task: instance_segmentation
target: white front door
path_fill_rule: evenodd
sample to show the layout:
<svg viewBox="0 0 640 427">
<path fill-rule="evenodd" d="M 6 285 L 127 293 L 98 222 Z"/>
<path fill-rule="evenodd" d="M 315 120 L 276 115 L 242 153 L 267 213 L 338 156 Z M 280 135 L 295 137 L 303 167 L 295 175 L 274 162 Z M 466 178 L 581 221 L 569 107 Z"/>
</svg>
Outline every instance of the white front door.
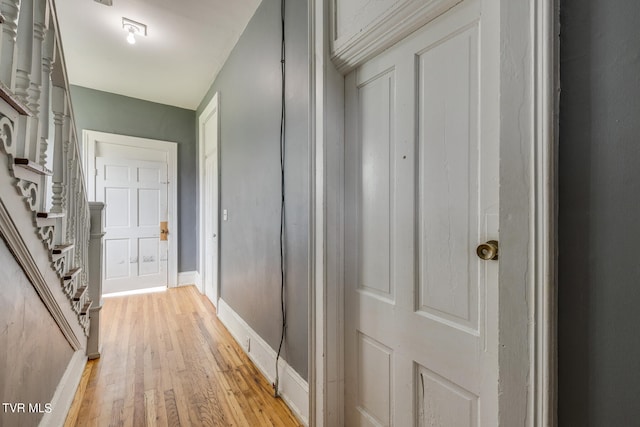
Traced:
<svg viewBox="0 0 640 427">
<path fill-rule="evenodd" d="M 107 157 L 96 157 L 96 200 L 105 203 L 104 271 L 103 284 L 103 293 L 109 293 L 136 290 L 167 285 L 167 240 L 161 240 L 160 223 L 167 221 L 167 163 Z"/>
<path fill-rule="evenodd" d="M 347 75 L 345 82 L 346 115 L 345 186 L 345 426 L 422 426 L 439 427 L 496 426 L 498 389 L 497 330 L 497 260 L 480 260 L 476 253 L 477 245 L 498 238 L 498 140 L 493 135 L 499 98 L 491 90 L 499 68 L 484 55 L 499 26 L 482 25 L 479 1 L 468 0 Z"/>
</svg>

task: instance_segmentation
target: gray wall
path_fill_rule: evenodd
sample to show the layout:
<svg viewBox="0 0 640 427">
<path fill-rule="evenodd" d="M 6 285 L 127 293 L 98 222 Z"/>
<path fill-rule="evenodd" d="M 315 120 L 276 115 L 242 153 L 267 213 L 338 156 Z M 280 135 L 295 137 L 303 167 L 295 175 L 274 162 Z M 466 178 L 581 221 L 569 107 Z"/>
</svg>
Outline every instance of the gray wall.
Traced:
<svg viewBox="0 0 640 427">
<path fill-rule="evenodd" d="M 178 229 L 179 233 L 178 252 L 178 268 L 179 272 L 194 271 L 197 267 L 198 224 L 196 220 L 197 191 L 196 156 L 196 141 L 194 125 L 195 117 L 194 111 L 76 86 L 71 86 L 71 94 L 78 135 L 81 139 L 81 131 L 85 129 L 145 138 L 178 142 Z"/>
<path fill-rule="evenodd" d="M 631 426 L 640 424 L 640 251 L 637 246 L 640 239 L 640 52 L 640 3 L 636 0 L 561 0 L 561 85 L 560 120 L 559 283 L 559 425 L 563 427 L 603 426 Z"/>
<path fill-rule="evenodd" d="M 221 209 L 228 209 L 229 220 L 221 223 L 221 296 L 256 331 L 276 350 L 279 343 L 281 320 L 280 308 L 279 219 L 280 195 L 279 131 L 280 121 L 280 0 L 263 0 L 222 70 L 197 110 L 199 116 L 215 92 L 219 92 L 221 133 Z M 303 0 L 287 1 L 287 84 L 286 88 L 287 128 L 286 172 L 287 252 L 287 309 L 288 325 L 284 357 L 302 377 L 307 377 L 307 313 L 309 210 L 308 65 L 307 24 L 307 2 Z"/>
<path fill-rule="evenodd" d="M 45 404 L 50 402 L 74 352 L 33 287 L 9 250 L 4 240 L 0 237 L 0 306 L 0 402 L 33 404 L 40 403 L 43 409 Z M 6 412 L 0 407 L 0 426 L 37 426 L 43 415 L 36 413 L 16 413 Z"/>
</svg>

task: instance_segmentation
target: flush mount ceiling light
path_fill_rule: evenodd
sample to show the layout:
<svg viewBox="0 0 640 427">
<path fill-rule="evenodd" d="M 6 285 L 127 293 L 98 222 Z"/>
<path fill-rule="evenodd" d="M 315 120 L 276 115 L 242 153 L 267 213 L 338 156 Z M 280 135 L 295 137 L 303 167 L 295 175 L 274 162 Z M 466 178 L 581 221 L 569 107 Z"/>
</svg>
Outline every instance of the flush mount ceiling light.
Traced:
<svg viewBox="0 0 640 427">
<path fill-rule="evenodd" d="M 122 26 L 128 33 L 127 38 L 128 44 L 135 44 L 136 40 L 135 37 L 136 35 L 147 36 L 147 25 L 132 20 L 124 17 L 122 19 Z"/>
</svg>

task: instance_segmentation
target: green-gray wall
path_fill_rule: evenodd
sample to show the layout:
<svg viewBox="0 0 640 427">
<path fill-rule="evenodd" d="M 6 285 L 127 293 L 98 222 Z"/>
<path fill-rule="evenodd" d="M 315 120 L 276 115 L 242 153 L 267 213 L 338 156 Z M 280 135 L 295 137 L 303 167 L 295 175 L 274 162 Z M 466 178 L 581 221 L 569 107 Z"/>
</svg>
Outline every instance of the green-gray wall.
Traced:
<svg viewBox="0 0 640 427">
<path fill-rule="evenodd" d="M 566 427 L 640 426 L 640 309 L 640 266 L 638 244 L 640 236 L 640 53 L 640 3 L 636 0 L 561 0 L 561 81 L 559 159 L 559 362 L 559 426 Z"/>
<path fill-rule="evenodd" d="M 194 124 L 196 115 L 194 111 L 76 86 L 71 86 L 71 96 L 79 139 L 83 129 L 153 139 L 178 142 L 178 240 L 178 268 L 180 272 L 194 271 L 197 267 L 198 224 L 196 220 L 197 201 L 196 148 L 196 141 Z"/>
<path fill-rule="evenodd" d="M 0 397 L 2 402 L 33 404 L 40 403 L 43 409 L 45 404 L 50 403 L 57 387 L 71 359 L 74 352 L 27 277 L 9 250 L 4 240 L 0 237 Z M 43 413 L 13 413 L 0 409 L 0 426 L 37 426 Z"/>
<path fill-rule="evenodd" d="M 279 262 L 280 182 L 279 137 L 281 96 L 280 69 L 280 0 L 263 0 L 209 91 L 198 108 L 197 115 L 201 113 L 215 92 L 219 93 L 220 106 L 221 190 L 221 209 L 228 209 L 229 220 L 221 223 L 221 296 L 273 349 L 279 345 L 281 321 L 280 302 L 280 266 Z M 305 0 L 287 1 L 287 74 L 286 97 L 287 118 L 286 183 L 287 318 L 288 322 L 284 358 L 302 376 L 307 377 L 307 329 L 308 325 L 307 292 L 309 272 L 308 252 L 309 236 L 309 156 L 308 117 L 309 89 L 307 4 Z"/>
</svg>

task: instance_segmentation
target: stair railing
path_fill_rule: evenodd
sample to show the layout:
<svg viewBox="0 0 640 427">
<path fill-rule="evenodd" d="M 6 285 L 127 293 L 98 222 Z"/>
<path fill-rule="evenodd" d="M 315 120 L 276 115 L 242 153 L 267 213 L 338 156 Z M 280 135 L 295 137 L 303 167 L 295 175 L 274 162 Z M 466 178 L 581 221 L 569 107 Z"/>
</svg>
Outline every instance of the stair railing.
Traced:
<svg viewBox="0 0 640 427">
<path fill-rule="evenodd" d="M 91 238 L 93 246 L 102 242 L 91 237 L 100 233 L 91 231 L 91 214 L 87 194 L 63 53 L 53 0 L 0 0 L 0 147 L 7 159 L 8 172 L 13 179 L 12 183 L 24 201 L 24 215 L 32 215 L 32 230 L 18 230 L 20 234 L 35 232 L 42 244 L 41 248 L 29 247 L 36 262 L 43 258 L 34 252 L 45 250 L 48 254 L 48 263 L 38 262 L 38 269 L 53 269 L 60 282 L 46 285 L 60 287 L 77 319 L 66 319 L 79 323 L 85 335 L 89 335 L 92 300 L 89 294 L 100 296 L 99 292 L 90 292 L 89 286 L 101 287 L 100 283 L 92 284 L 89 280 L 89 243 Z M 101 270 L 101 260 L 91 259 L 91 268 Z M 20 211 L 14 206 L 10 209 L 13 215 L 19 215 Z M 100 213 L 93 212 L 94 218 L 100 218 Z M 92 310 L 92 318 L 100 311 Z M 61 292 L 52 288 L 52 295 Z M 59 298 L 49 298 L 59 304 Z"/>
</svg>

